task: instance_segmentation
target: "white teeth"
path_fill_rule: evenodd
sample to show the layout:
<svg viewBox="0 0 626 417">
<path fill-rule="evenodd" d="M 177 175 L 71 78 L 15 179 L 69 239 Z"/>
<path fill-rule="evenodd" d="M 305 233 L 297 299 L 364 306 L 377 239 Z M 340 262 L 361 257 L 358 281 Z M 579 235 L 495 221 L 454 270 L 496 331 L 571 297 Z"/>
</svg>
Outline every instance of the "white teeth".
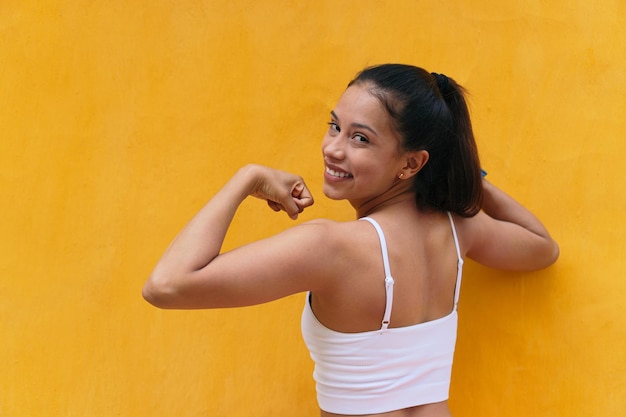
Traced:
<svg viewBox="0 0 626 417">
<path fill-rule="evenodd" d="M 327 167 L 326 168 L 326 172 L 332 176 L 341 178 L 350 177 L 351 175 L 347 173 L 333 171 L 333 170 Z"/>
</svg>

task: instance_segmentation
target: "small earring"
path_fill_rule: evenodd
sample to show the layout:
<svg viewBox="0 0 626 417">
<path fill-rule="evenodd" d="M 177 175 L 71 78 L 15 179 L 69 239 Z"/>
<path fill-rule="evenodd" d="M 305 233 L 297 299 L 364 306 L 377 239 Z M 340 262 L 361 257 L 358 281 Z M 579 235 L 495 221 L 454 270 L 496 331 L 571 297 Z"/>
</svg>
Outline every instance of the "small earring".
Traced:
<svg viewBox="0 0 626 417">
<path fill-rule="evenodd" d="M 404 174 L 402 173 L 401 172 L 398 176 L 398 178 L 401 178 L 399 179 L 403 178 Z"/>
</svg>

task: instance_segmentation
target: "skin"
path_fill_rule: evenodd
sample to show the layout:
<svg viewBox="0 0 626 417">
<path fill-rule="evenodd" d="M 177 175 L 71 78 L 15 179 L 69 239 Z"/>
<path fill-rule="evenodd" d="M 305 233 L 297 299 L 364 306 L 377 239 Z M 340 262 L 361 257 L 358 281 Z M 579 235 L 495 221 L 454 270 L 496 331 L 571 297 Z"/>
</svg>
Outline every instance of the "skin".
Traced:
<svg viewBox="0 0 626 417">
<path fill-rule="evenodd" d="M 144 287 L 143 294 L 147 301 L 161 308 L 187 309 L 233 307 L 263 303 L 304 291 L 312 291 L 312 308 L 318 320 L 328 328 L 343 332 L 359 332 L 379 329 L 385 306 L 385 296 L 381 286 L 384 275 L 378 238 L 371 224 L 362 221 L 338 222 L 323 219 L 307 222 L 270 237 L 224 253 L 220 249 L 237 208 L 249 195 L 265 200 L 274 211 L 284 211 L 293 219 L 314 201 L 301 176 L 256 165 L 248 165 L 239 170 L 181 231 L 159 261 Z M 399 137 L 381 103 L 369 93 L 369 85 L 353 85 L 346 90 L 331 114 L 331 123 L 322 143 L 325 166 L 323 193 L 331 199 L 346 200 L 354 207 L 357 217 L 370 216 L 377 220 L 385 232 L 395 284 L 393 311 L 390 327 L 403 327 L 443 317 L 452 311 L 456 272 L 456 253 L 449 220 L 445 213 L 418 210 L 411 184 L 419 170 L 429 161 L 427 151 L 402 152 Z M 462 254 L 488 266 L 512 270 L 537 270 L 552 264 L 558 257 L 558 247 L 539 220 L 520 204 L 493 185 L 484 180 L 484 204 L 480 213 L 472 218 L 454 217 Z M 450 417 L 447 401 L 370 416 L 401 417 Z M 322 411 L 321 416 L 341 416 Z"/>
</svg>

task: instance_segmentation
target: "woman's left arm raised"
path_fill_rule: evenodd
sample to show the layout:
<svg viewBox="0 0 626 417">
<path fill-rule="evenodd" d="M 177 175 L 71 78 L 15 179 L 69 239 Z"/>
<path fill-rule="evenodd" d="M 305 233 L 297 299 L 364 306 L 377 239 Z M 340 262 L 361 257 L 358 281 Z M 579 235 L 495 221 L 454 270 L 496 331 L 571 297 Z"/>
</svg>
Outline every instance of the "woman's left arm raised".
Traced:
<svg viewBox="0 0 626 417">
<path fill-rule="evenodd" d="M 228 182 L 195 216 L 183 229 L 170 245 L 161 258 L 143 288 L 143 297 L 156 307 L 180 309 L 233 307 L 262 303 L 315 287 L 315 279 L 322 273 L 323 264 L 316 259 L 323 247 L 320 243 L 324 238 L 324 224 L 313 222 L 293 227 L 275 236 L 220 254 L 221 247 L 228 229 L 238 207 L 248 195 L 266 200 L 274 211 L 284 210 L 294 220 L 304 208 L 313 204 L 313 199 L 301 176 L 256 165 L 248 165 L 237 172 Z"/>
<path fill-rule="evenodd" d="M 554 263 L 559 255 L 559 246 L 539 219 L 530 211 L 504 192 L 483 178 L 483 193 L 482 210 L 474 217 L 467 219 L 463 222 L 467 246 L 467 256 L 484 265 L 498 269 L 525 271 L 531 271 L 544 268 Z"/>
</svg>

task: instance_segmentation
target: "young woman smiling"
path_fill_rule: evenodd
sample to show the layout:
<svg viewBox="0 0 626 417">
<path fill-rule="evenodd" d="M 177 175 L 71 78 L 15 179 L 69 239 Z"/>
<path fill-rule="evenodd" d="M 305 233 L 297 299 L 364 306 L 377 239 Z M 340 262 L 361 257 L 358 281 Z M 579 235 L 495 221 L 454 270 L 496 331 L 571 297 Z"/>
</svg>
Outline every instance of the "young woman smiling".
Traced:
<svg viewBox="0 0 626 417">
<path fill-rule="evenodd" d="M 233 307 L 263 303 L 300 292 L 307 293 L 301 321 L 303 336 L 315 363 L 315 377 L 321 416 L 367 415 L 371 416 L 450 417 L 447 401 L 457 328 L 457 311 L 463 263 L 466 256 L 489 267 L 512 270 L 538 270 L 556 262 L 559 248 L 539 219 L 481 176 L 480 164 L 462 88 L 451 78 L 408 65 L 390 64 L 364 69 L 349 85 L 330 115 L 329 129 L 321 144 L 325 166 L 323 192 L 330 199 L 347 200 L 355 208 L 357 220 L 342 223 L 322 218 L 297 225 L 278 234 L 221 254 L 221 245 L 238 206 L 248 195 L 266 200 L 274 211 L 284 211 L 293 219 L 314 201 L 301 176 L 256 165 L 245 166 L 207 203 L 174 240 L 156 266 L 143 291 L 144 298 L 157 307 L 183 309 Z"/>
</svg>

